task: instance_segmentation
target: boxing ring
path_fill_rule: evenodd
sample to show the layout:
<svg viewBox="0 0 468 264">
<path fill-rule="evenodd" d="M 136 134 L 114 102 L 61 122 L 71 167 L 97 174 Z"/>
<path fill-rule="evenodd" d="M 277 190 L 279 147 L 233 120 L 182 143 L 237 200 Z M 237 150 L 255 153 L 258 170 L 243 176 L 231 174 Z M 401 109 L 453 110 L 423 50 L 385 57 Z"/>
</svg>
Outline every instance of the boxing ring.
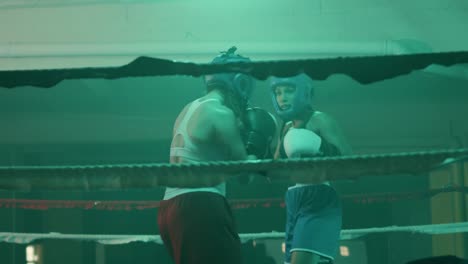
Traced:
<svg viewBox="0 0 468 264">
<path fill-rule="evenodd" d="M 49 239 L 87 241 L 91 241 L 107 245 L 113 245 L 130 243 L 135 242 L 156 243 L 161 244 L 163 243 L 159 235 L 103 235 L 81 234 L 73 234 L 49 233 L 45 234 L 31 233 L 22 233 L 0 232 L 0 241 L 4 242 L 22 244 L 29 244 L 38 240 Z M 468 232 L 468 222 L 463 223 L 439 224 L 411 226 L 396 226 L 376 228 L 357 229 L 347 230 L 342 230 L 341 235 L 341 240 L 349 240 L 359 238 L 368 234 L 398 232 L 406 232 L 433 235 Z M 264 233 L 247 233 L 239 234 L 242 244 L 252 240 L 273 239 L 281 239 L 285 236 L 284 232 L 272 232 Z"/>
<path fill-rule="evenodd" d="M 380 175 L 405 174 L 416 175 L 426 173 L 432 169 L 465 159 L 468 153 L 468 149 L 457 149 L 422 152 L 400 153 L 312 158 L 268 160 L 229 161 L 169 164 L 143 164 L 80 166 L 4 166 L 0 167 L 0 189 L 21 191 L 44 190 L 78 190 L 82 191 L 101 190 L 116 190 L 153 188 L 159 186 L 182 187 L 204 187 L 216 185 L 232 177 L 246 173 L 252 173 L 262 175 L 272 180 L 288 180 L 299 183 L 316 183 L 322 179 L 330 181 L 353 179 L 367 175 Z"/>
<path fill-rule="evenodd" d="M 453 164 L 466 162 L 468 158 L 468 149 L 461 148 L 418 152 L 395 153 L 333 157 L 323 157 L 299 159 L 205 162 L 194 164 L 167 164 L 163 163 L 139 164 L 65 166 L 0 166 L 0 189 L 11 192 L 48 191 L 96 191 L 143 190 L 166 186 L 177 187 L 192 187 L 213 186 L 241 174 L 252 173 L 259 177 L 267 178 L 271 182 L 317 183 L 318 178 L 333 181 L 353 180 L 363 177 L 375 177 L 397 175 L 407 175 L 407 177 L 424 177 L 430 172 Z M 364 84 L 409 73 L 432 64 L 438 64 L 448 66 L 460 63 L 468 63 L 468 52 L 443 53 L 327 59 L 314 60 L 243 63 L 232 63 L 225 65 L 215 65 L 174 62 L 142 57 L 120 68 L 8 71 L 0 71 L 0 86 L 12 88 L 23 85 L 33 85 L 39 87 L 50 87 L 65 79 L 96 78 L 113 79 L 132 76 L 159 76 L 179 74 L 198 77 L 204 74 L 228 71 L 242 71 L 250 74 L 260 80 L 265 80 L 269 75 L 290 76 L 302 70 L 315 79 L 323 80 L 335 73 L 343 73 Z M 89 241 L 107 245 L 124 244 L 135 242 L 163 243 L 158 235 L 108 235 L 49 233 L 28 233 L 0 232 L 0 242 L 26 244 L 45 239 Z M 432 235 L 437 234 L 468 233 L 468 221 L 442 224 L 406 226 L 393 226 L 343 230 L 341 234 L 341 240 L 350 240 L 377 233 L 405 232 Z M 283 232 L 240 233 L 242 243 L 254 240 L 271 239 L 280 239 L 285 236 Z M 33 209 L 34 200 L 0 199 L 0 204 L 5 208 Z M 83 201 L 69 206 L 86 210 L 112 206 L 112 202 L 100 201 Z M 418 195 L 422 197 L 430 197 L 439 193 L 457 191 L 466 194 L 468 186 L 450 186 L 446 188 L 433 190 Z M 41 206 L 67 209 L 66 204 L 58 204 L 53 201 L 37 201 Z M 157 201 L 148 203 L 128 205 L 144 208 L 154 208 L 158 206 Z M 401 199 L 411 198 L 410 194 Z M 377 73 L 376 68 L 384 69 Z M 354 199 L 367 199 L 361 196 Z"/>
<path fill-rule="evenodd" d="M 376 177 L 402 174 L 408 177 L 423 177 L 430 171 L 468 160 L 468 149 L 453 149 L 447 150 L 371 155 L 363 155 L 299 159 L 242 161 L 232 162 L 209 162 L 197 164 L 141 164 L 82 166 L 22 166 L 0 167 L 0 188 L 12 191 L 51 191 L 55 190 L 100 191 L 154 188 L 161 186 L 191 187 L 196 186 L 212 186 L 244 172 L 255 172 L 258 177 L 267 177 L 270 182 L 290 181 L 304 183 L 315 183 L 315 177 L 320 177 L 335 181 L 354 179 L 366 176 Z M 159 235 L 127 235 L 40 233 L 28 233 L 0 232 L 0 241 L 8 243 L 28 244 L 42 240 L 64 240 L 89 241 L 106 245 L 115 245 L 139 242 L 163 244 Z M 128 202 L 118 205 L 111 201 L 69 201 L 0 199 L 1 207 L 43 210 L 49 208 L 93 210 L 107 209 L 124 210 L 131 208 L 143 210 L 160 206 L 157 201 Z M 392 226 L 342 230 L 341 240 L 354 240 L 370 234 L 399 233 L 434 235 L 460 233 L 468 233 L 468 222 L 457 222 L 453 223 L 409 226 Z M 444 192 L 457 192 L 468 193 L 468 187 L 451 187 L 435 189 L 422 193 L 401 194 L 401 200 L 419 198 L 428 198 Z M 263 232 L 261 233 L 239 233 L 242 243 L 269 239 L 283 239 L 284 232 Z M 354 195 L 353 199 L 371 198 L 364 195 Z M 399 199 L 393 194 L 391 199 Z M 269 172 L 275 172 L 270 178 Z M 382 194 L 379 199 L 385 199 Z M 374 196 L 375 201 L 380 197 Z"/>
</svg>

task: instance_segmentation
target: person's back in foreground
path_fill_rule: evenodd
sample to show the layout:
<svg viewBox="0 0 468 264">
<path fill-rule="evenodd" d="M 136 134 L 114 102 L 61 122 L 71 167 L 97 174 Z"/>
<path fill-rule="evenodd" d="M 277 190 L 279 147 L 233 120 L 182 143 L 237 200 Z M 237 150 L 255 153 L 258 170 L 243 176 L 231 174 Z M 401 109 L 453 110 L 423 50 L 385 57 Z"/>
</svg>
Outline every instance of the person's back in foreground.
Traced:
<svg viewBox="0 0 468 264">
<path fill-rule="evenodd" d="M 241 245 L 231 210 L 225 197 L 225 182 L 216 186 L 204 188 L 167 188 L 158 213 L 158 222 L 161 236 L 171 256 L 177 264 L 196 263 L 205 264 L 212 263 L 241 264 Z M 241 160 L 249 158 L 241 134 L 241 121 L 247 107 L 248 100 L 253 88 L 253 80 L 250 76 L 239 73 L 223 73 L 205 76 L 205 81 L 207 88 L 207 94 L 187 105 L 181 112 L 176 120 L 174 127 L 170 158 L 171 163 Z M 211 63 L 241 62 L 250 60 L 246 58 L 235 54 L 235 47 L 216 57 Z"/>
</svg>

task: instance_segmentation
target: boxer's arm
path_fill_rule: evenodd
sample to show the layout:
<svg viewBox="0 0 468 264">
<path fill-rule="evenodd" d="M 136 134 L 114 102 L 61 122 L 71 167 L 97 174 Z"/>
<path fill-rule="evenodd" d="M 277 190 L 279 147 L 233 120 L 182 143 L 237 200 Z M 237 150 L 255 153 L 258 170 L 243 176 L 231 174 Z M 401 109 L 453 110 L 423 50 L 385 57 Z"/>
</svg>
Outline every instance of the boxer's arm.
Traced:
<svg viewBox="0 0 468 264">
<path fill-rule="evenodd" d="M 280 137 L 281 132 L 281 128 L 276 118 L 273 115 L 273 117 L 275 121 L 275 126 L 276 128 L 275 133 L 270 145 L 270 150 L 273 155 L 271 158 L 273 159 L 277 159 L 279 156 Z"/>
<path fill-rule="evenodd" d="M 278 136 L 277 143 L 275 153 L 274 152 L 274 157 L 272 158 L 276 159 L 279 159 L 280 157 L 280 152 L 281 140 Z"/>
<path fill-rule="evenodd" d="M 215 138 L 217 142 L 224 146 L 229 153 L 232 160 L 244 160 L 248 158 L 247 153 L 242 140 L 237 120 L 232 110 L 225 108 L 220 108 L 215 110 L 211 117 L 210 117 L 213 121 L 214 130 Z"/>
<path fill-rule="evenodd" d="M 330 143 L 337 147 L 342 155 L 351 155 L 352 151 L 351 147 L 348 143 L 341 129 L 335 119 L 329 115 L 324 113 L 320 113 L 320 117 L 318 118 L 320 123 L 319 127 L 320 131 L 319 131 L 321 136 Z"/>
<path fill-rule="evenodd" d="M 218 110 L 213 117 L 214 122 L 215 134 L 219 144 L 223 144 L 230 153 L 231 160 L 253 160 L 258 158 L 254 155 L 248 155 L 243 141 L 241 135 L 238 120 L 234 114 L 231 110 L 226 108 L 225 110 Z M 243 173 L 236 176 L 237 181 L 241 184 L 252 183 L 255 173 Z"/>
<path fill-rule="evenodd" d="M 276 149 L 274 155 L 274 159 L 278 159 L 281 158 L 281 153 L 280 153 L 282 141 L 286 133 L 293 125 L 294 124 L 290 121 L 291 122 L 283 123 L 281 127 L 278 126 L 277 141 Z"/>
</svg>

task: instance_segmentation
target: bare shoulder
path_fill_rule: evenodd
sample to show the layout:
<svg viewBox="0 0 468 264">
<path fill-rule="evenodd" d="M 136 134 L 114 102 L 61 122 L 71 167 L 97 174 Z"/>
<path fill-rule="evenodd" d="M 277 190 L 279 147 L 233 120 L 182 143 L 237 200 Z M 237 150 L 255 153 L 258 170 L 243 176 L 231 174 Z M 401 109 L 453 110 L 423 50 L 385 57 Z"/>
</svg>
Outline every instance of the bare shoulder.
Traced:
<svg viewBox="0 0 468 264">
<path fill-rule="evenodd" d="M 350 146 L 345 138 L 339 125 L 335 118 L 330 115 L 323 112 L 317 112 L 313 116 L 308 124 L 312 124 L 321 135 L 330 143 L 338 148 L 341 154 L 347 155 L 353 153 Z"/>
<path fill-rule="evenodd" d="M 288 121 L 285 123 L 284 124 L 283 128 L 281 132 L 283 136 L 285 135 L 288 130 L 294 126 L 293 122 L 292 121 Z"/>
<path fill-rule="evenodd" d="M 187 113 L 188 109 L 195 103 L 201 104 L 197 108 L 192 114 L 193 116 L 189 122 L 192 125 L 201 124 L 205 124 L 205 126 L 209 126 L 209 124 L 214 122 L 217 118 L 218 112 L 222 112 L 225 107 L 219 100 L 212 100 L 205 98 L 200 98 L 187 104 L 184 108 L 180 113 L 176 120 L 176 125 L 175 123 L 174 129 L 179 126 L 180 121 L 184 118 Z"/>
<path fill-rule="evenodd" d="M 314 126 L 322 127 L 325 126 L 335 125 L 337 121 L 336 120 L 334 117 L 327 113 L 319 111 L 315 111 L 311 118 L 309 123 L 314 124 Z"/>
<path fill-rule="evenodd" d="M 312 119 L 319 120 L 326 120 L 333 119 L 333 117 L 327 113 L 319 111 L 315 111 L 313 115 L 312 114 Z"/>
<path fill-rule="evenodd" d="M 208 116 L 214 120 L 215 121 L 220 121 L 224 119 L 229 118 L 235 119 L 235 115 L 233 111 L 220 102 L 218 101 L 213 100 L 212 102 L 207 102 L 203 110 L 206 114 Z"/>
</svg>

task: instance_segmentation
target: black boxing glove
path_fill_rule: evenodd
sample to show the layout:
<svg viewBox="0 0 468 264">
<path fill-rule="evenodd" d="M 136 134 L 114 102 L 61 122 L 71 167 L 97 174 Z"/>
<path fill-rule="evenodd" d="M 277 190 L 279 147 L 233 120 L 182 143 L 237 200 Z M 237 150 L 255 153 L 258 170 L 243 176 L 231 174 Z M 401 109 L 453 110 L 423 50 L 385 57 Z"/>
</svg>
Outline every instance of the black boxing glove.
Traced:
<svg viewBox="0 0 468 264">
<path fill-rule="evenodd" d="M 248 108 L 245 113 L 244 120 L 244 140 L 246 149 L 248 154 L 253 155 L 260 159 L 266 158 L 270 153 L 270 146 L 273 139 L 275 135 L 277 127 L 275 119 L 269 112 L 257 107 L 252 108 Z"/>
</svg>

